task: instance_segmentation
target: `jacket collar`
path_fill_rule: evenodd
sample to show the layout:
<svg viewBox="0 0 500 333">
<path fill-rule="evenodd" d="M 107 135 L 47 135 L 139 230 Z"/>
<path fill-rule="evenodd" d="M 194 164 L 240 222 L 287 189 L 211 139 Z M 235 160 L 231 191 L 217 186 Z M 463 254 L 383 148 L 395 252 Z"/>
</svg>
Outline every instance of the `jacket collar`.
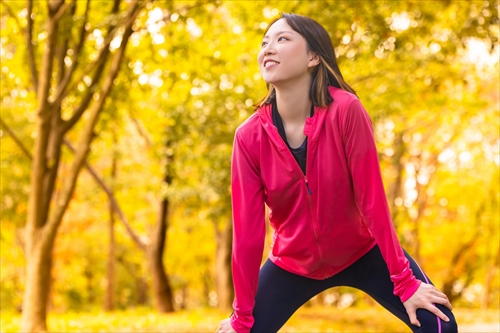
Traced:
<svg viewBox="0 0 500 333">
<path fill-rule="evenodd" d="M 328 111 L 328 107 L 322 107 L 314 106 L 314 113 L 313 117 L 307 118 L 304 127 L 304 133 L 308 138 L 309 143 L 317 141 L 322 128 Z M 276 145 L 280 150 L 287 149 L 286 146 L 273 123 L 272 116 L 272 104 L 266 104 L 258 109 L 259 116 L 261 123 L 263 127 L 266 131 L 271 139 Z"/>
</svg>

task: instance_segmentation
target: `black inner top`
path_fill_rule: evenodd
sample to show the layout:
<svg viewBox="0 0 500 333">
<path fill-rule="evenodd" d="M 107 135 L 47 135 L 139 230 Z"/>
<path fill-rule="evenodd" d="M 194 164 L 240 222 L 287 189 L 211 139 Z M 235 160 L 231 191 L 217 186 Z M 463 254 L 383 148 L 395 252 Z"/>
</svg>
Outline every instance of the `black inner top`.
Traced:
<svg viewBox="0 0 500 333">
<path fill-rule="evenodd" d="M 307 147 L 307 143 L 308 139 L 307 136 L 301 146 L 297 148 L 293 148 L 289 145 L 286 137 L 286 133 L 284 127 L 281 116 L 279 114 L 276 101 L 274 99 L 273 103 L 272 112 L 273 123 L 277 128 L 280 135 L 284 141 L 302 170 L 305 176 L 306 172 L 306 165 Z M 314 107 L 315 106 L 311 105 L 310 117 L 314 116 Z"/>
</svg>

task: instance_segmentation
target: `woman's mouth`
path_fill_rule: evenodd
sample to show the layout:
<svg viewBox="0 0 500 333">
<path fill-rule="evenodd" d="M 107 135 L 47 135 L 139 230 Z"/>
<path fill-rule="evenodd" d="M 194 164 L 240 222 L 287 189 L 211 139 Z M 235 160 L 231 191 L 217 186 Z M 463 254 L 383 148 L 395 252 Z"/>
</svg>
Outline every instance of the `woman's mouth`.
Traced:
<svg viewBox="0 0 500 333">
<path fill-rule="evenodd" d="M 265 62 L 264 60 L 264 65 L 263 67 L 267 69 L 268 68 L 274 67 L 275 66 L 279 64 L 279 62 L 272 60 L 266 60 Z"/>
</svg>

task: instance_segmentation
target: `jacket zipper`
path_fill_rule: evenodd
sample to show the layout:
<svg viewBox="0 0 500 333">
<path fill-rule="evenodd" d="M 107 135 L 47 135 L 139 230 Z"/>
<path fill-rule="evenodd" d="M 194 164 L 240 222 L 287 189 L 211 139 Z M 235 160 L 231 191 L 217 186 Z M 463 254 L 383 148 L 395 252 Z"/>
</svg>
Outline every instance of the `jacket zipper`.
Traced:
<svg viewBox="0 0 500 333">
<path fill-rule="evenodd" d="M 306 186 L 309 196 L 306 197 L 308 201 L 311 214 L 312 222 L 312 227 L 314 234 L 315 240 L 318 248 L 318 252 L 320 257 L 320 264 L 323 271 L 325 275 L 325 278 L 329 278 L 328 277 L 327 271 L 324 265 L 324 260 L 321 248 L 318 234 L 316 226 L 315 219 L 314 211 L 312 205 L 312 197 L 311 199 L 312 192 L 309 187 L 308 179 L 306 175 L 304 175 L 304 178 Z"/>
<path fill-rule="evenodd" d="M 307 198 L 311 214 L 312 223 L 312 227 L 318 251 L 320 258 L 320 265 L 325 275 L 325 279 L 329 277 L 326 269 L 324 264 L 324 260 L 322 252 L 316 227 L 314 212 L 312 205 L 312 201 L 311 196 L 312 196 L 312 192 L 309 186 L 307 175 L 304 175 L 304 180 L 306 188 L 308 194 Z M 278 128 L 274 127 L 274 132 L 279 138 L 285 146 L 285 150 L 286 150 L 296 166 L 297 169 L 302 175 L 303 173 L 300 167 L 294 157 L 292 153 L 286 146 L 286 144 L 279 134 L 277 129 Z M 307 156 L 310 150 L 308 148 L 308 152 L 306 156 L 306 167 L 307 169 L 307 162 L 309 159 Z"/>
<path fill-rule="evenodd" d="M 312 191 L 310 190 L 308 181 L 307 176 L 304 176 L 306 187 L 309 195 L 312 195 Z"/>
</svg>

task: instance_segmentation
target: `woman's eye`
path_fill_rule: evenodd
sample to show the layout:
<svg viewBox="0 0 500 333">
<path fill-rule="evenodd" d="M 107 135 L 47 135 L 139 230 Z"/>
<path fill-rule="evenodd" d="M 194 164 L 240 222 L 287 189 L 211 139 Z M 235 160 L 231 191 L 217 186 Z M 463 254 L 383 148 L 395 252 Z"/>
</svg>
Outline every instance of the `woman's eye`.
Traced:
<svg viewBox="0 0 500 333">
<path fill-rule="evenodd" d="M 281 37 L 277 40 L 279 41 L 283 40 L 287 40 L 289 39 L 285 37 Z"/>
<path fill-rule="evenodd" d="M 261 46 L 263 47 L 267 45 L 267 42 L 262 42 Z"/>
</svg>

